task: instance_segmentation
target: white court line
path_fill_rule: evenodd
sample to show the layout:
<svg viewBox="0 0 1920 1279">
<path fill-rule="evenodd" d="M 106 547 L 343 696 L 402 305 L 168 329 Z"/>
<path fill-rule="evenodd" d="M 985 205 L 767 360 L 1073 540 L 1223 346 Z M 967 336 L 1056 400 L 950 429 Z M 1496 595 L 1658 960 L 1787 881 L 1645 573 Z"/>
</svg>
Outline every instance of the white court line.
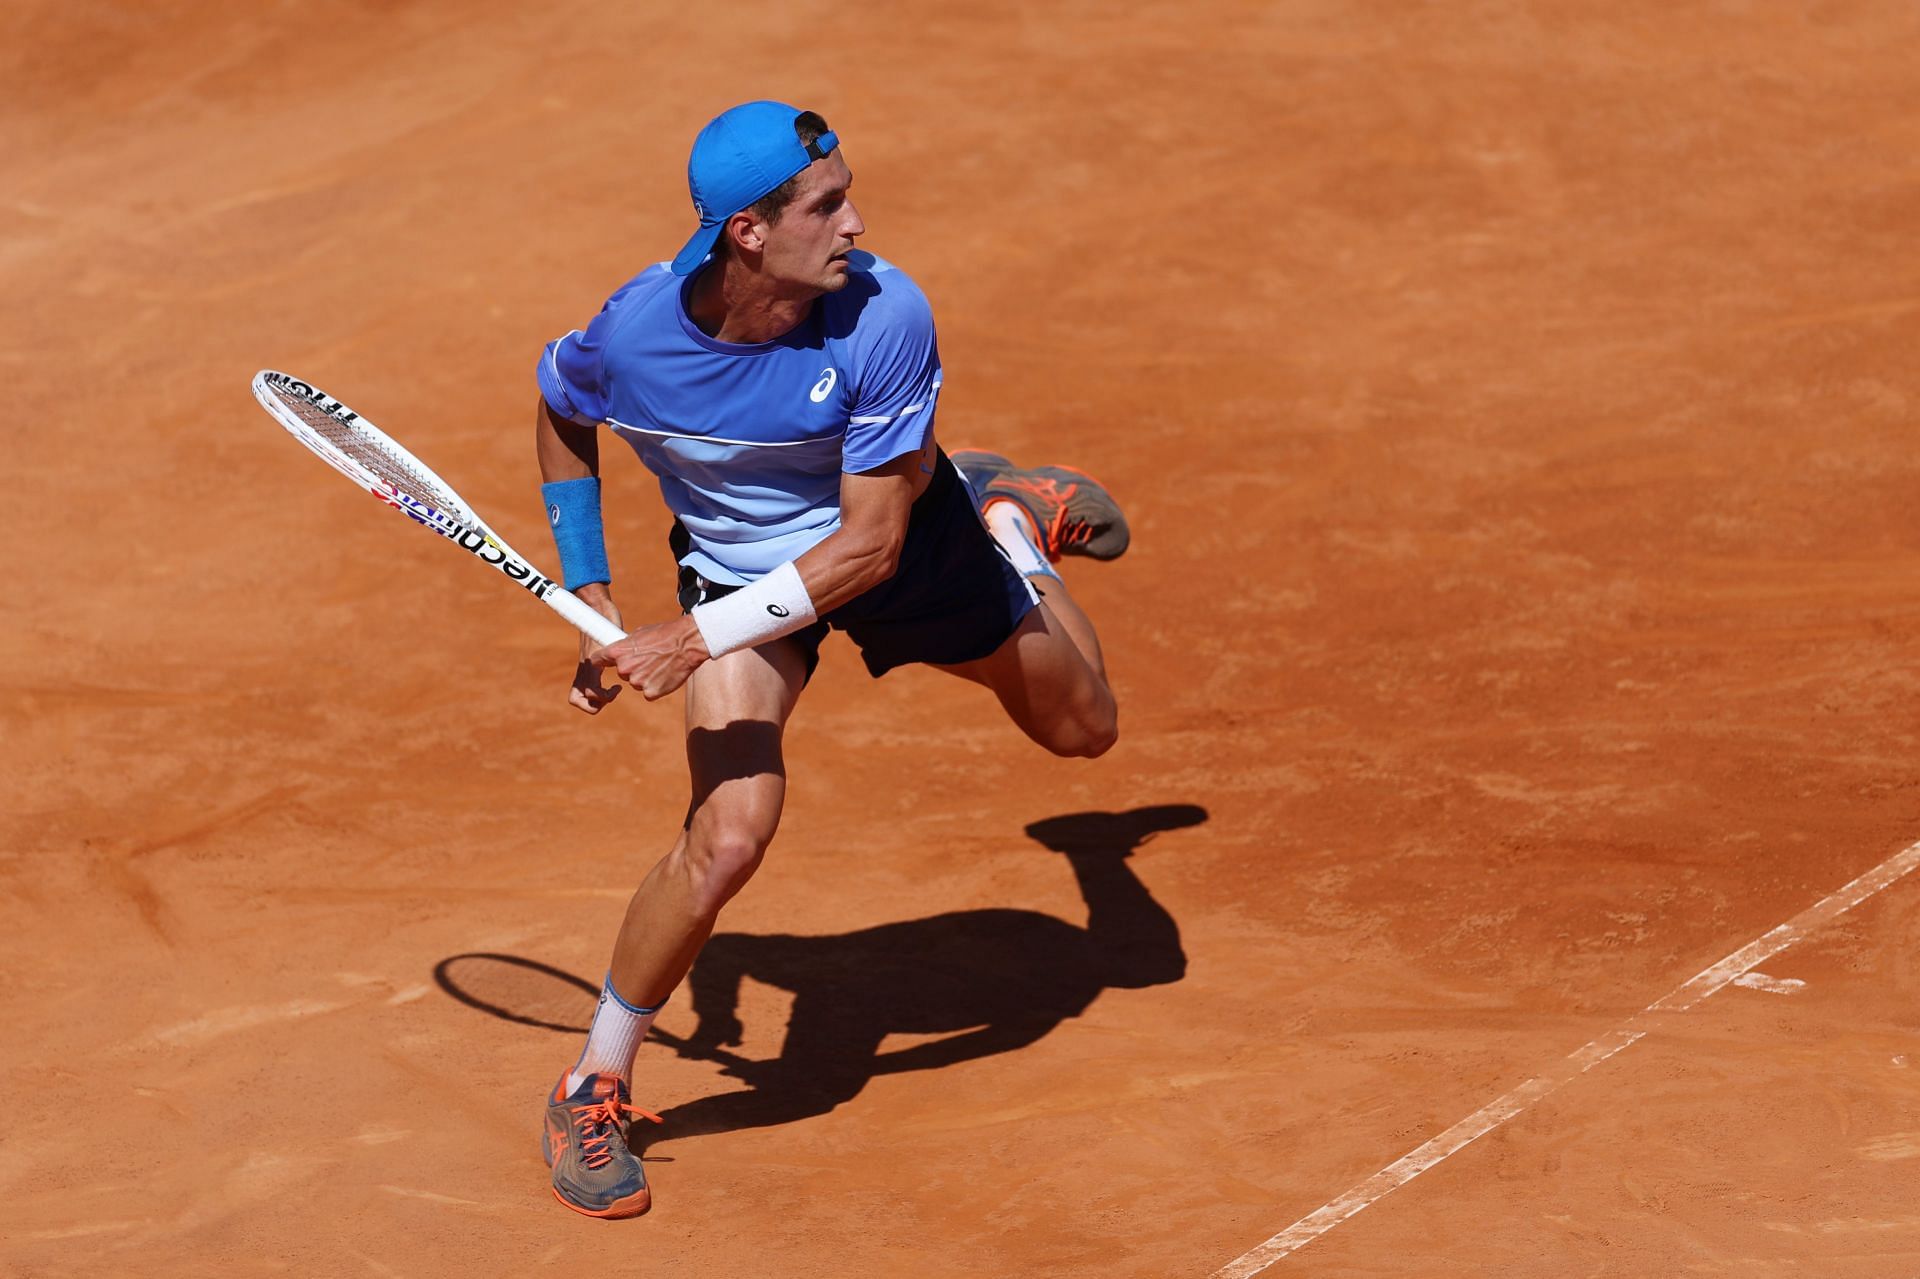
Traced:
<svg viewBox="0 0 1920 1279">
<path fill-rule="evenodd" d="M 1616 1029 L 1592 1041 L 1550 1069 L 1500 1097 L 1215 1272 L 1212 1279 L 1248 1279 L 1518 1115 L 1553 1091 L 1636 1042 L 1657 1025 L 1657 1014 L 1685 1012 L 1757 966 L 1894 883 L 1920 865 L 1920 842 L 1916 842 L 1824 899 L 1690 979 Z"/>
</svg>

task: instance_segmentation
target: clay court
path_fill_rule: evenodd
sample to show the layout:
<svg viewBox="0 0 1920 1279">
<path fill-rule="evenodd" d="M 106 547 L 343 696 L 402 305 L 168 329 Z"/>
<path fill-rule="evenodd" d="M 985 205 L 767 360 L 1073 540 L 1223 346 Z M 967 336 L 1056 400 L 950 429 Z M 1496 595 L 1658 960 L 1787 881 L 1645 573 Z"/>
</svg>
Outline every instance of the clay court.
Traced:
<svg viewBox="0 0 1920 1279">
<path fill-rule="evenodd" d="M 1920 1265 L 1920 807 L 1920 529 L 1915 518 L 1920 288 L 1920 13 L 1907 3 L 1190 4 L 598 6 L 571 15 L 508 3 L 142 5 L 26 0 L 0 14 L 0 359 L 12 407 L 0 831 L 0 1272 L 10 1276 L 1705 1276 L 1912 1279 Z M 873 681 L 837 639 L 787 735 L 791 789 L 779 840 L 640 1056 L 635 1098 L 667 1118 L 646 1140 L 652 1212 L 608 1224 L 557 1207 L 538 1153 L 539 1095 L 577 1050 L 627 894 L 676 833 L 687 800 L 678 703 L 627 698 L 592 720 L 564 705 L 575 639 L 562 621 L 319 467 L 253 404 L 247 380 L 264 366 L 311 378 L 401 438 L 535 561 L 549 561 L 532 448 L 535 357 L 692 228 L 683 171 L 693 131 L 731 102 L 770 95 L 822 111 L 843 139 L 872 248 L 912 273 L 935 304 L 945 368 L 940 439 L 1094 470 L 1129 507 L 1135 545 L 1121 562 L 1066 567 L 1101 634 L 1123 707 L 1120 746 L 1097 762 L 1057 760 L 1022 742 L 981 689 L 921 668 Z M 624 450 L 607 459 L 612 571 L 628 619 L 673 608 L 658 491 Z M 739 1019 L 739 1044 L 704 1043 L 704 1017 Z"/>
</svg>

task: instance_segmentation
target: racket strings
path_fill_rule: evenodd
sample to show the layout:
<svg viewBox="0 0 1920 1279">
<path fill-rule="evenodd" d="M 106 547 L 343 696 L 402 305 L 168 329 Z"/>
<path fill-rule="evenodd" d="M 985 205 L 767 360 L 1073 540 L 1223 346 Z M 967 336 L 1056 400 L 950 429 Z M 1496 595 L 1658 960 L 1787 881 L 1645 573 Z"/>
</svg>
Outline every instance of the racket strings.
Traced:
<svg viewBox="0 0 1920 1279">
<path fill-rule="evenodd" d="M 465 515 L 464 507 L 454 495 L 421 471 L 410 459 L 393 451 L 382 438 L 370 433 L 356 423 L 345 422 L 301 397 L 276 395 L 277 399 L 330 446 L 401 493 L 434 509 Z"/>
</svg>

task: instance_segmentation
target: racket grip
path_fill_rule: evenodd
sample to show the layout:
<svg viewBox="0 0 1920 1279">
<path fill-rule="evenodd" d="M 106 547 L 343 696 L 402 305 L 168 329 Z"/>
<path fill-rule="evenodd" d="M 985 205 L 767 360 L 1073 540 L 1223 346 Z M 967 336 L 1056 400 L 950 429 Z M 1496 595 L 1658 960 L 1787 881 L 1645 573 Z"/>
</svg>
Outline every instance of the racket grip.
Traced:
<svg viewBox="0 0 1920 1279">
<path fill-rule="evenodd" d="M 614 623 L 567 591 L 557 588 L 545 597 L 545 602 L 577 628 L 601 645 L 608 645 L 626 638 L 626 634 Z"/>
</svg>

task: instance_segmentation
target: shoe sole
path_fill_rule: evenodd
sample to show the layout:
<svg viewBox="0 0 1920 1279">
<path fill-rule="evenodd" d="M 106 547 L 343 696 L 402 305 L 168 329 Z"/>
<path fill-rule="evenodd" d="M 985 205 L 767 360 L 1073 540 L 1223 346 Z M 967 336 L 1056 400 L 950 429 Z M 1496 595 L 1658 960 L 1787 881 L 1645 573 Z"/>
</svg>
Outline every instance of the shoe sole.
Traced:
<svg viewBox="0 0 1920 1279">
<path fill-rule="evenodd" d="M 1061 465 L 1046 465 L 1030 468 L 1035 474 L 1060 473 L 1091 483 L 1105 492 L 1112 492 L 1103 483 L 1089 473 L 1076 467 Z"/>
<path fill-rule="evenodd" d="M 552 1188 L 555 1199 L 570 1210 L 582 1215 L 599 1219 L 620 1219 L 642 1215 L 650 1209 L 651 1200 L 650 1191 L 644 1189 L 636 1194 L 616 1201 L 605 1209 L 590 1209 L 571 1202 L 561 1194 L 557 1188 Z"/>
<path fill-rule="evenodd" d="M 1054 472 L 1063 473 L 1090 483 L 1111 494 L 1111 489 L 1093 475 L 1079 468 L 1063 465 L 1049 465 L 1027 468 L 1020 468 L 1003 456 L 979 449 L 957 448 L 949 456 L 959 468 L 958 458 L 963 454 L 969 454 L 983 458 L 991 459 L 1005 469 L 1016 471 L 1024 469 L 1037 473 Z"/>
<path fill-rule="evenodd" d="M 1001 455 L 982 449 L 967 447 L 955 447 L 949 455 L 950 460 L 954 461 L 955 465 L 959 465 L 959 458 L 963 455 L 970 455 L 990 459 L 1009 469 L 1015 469 L 1009 459 Z"/>
</svg>

